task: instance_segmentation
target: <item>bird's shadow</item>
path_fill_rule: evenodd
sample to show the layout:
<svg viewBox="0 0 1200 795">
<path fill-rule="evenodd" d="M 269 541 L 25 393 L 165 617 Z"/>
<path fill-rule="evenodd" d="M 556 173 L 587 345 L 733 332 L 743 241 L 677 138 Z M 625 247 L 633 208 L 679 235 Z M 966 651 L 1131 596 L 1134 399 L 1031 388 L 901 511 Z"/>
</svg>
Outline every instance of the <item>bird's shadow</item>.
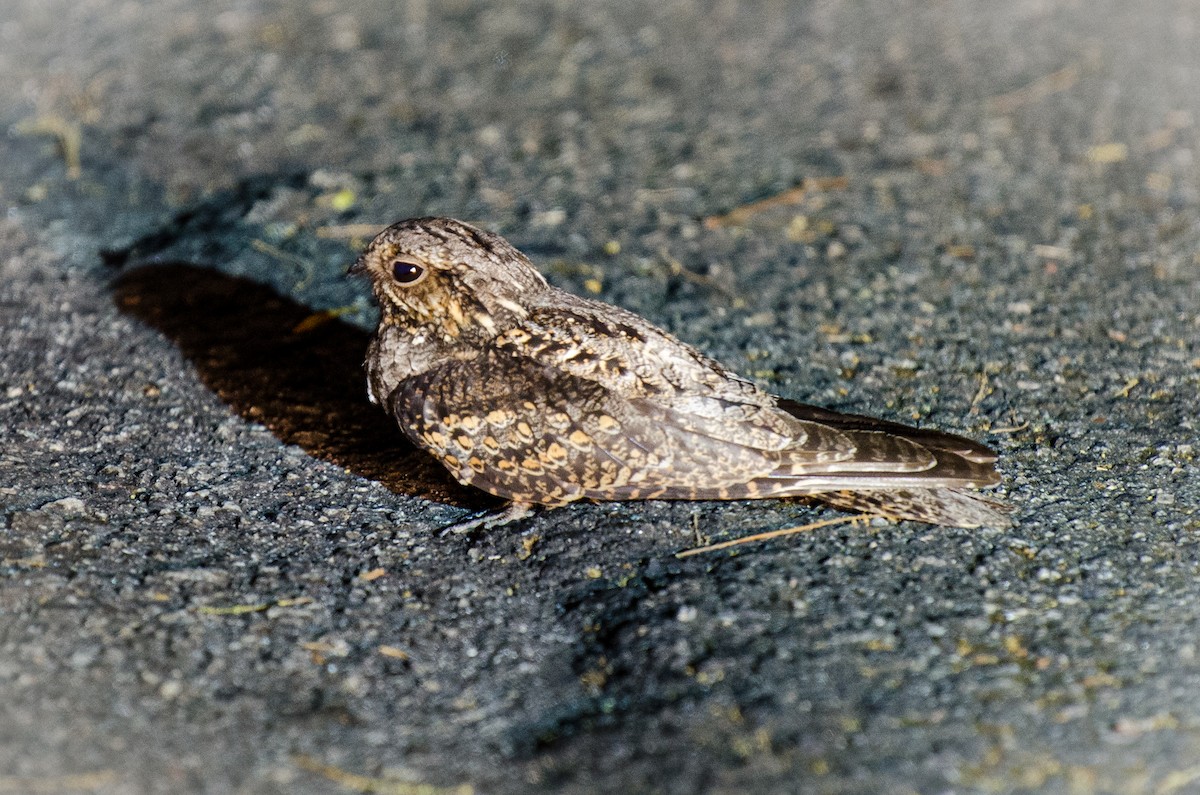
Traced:
<svg viewBox="0 0 1200 795">
<path fill-rule="evenodd" d="M 456 484 L 436 462 L 408 442 L 385 413 L 367 401 L 363 365 L 369 334 L 335 318 L 315 318 L 312 310 L 282 296 L 262 284 L 186 263 L 162 263 L 125 271 L 114 283 L 114 299 L 120 311 L 154 328 L 174 342 L 195 367 L 202 381 L 243 418 L 264 425 L 284 443 L 297 445 L 311 455 L 334 464 L 354 474 L 380 482 L 395 492 L 468 508 L 493 507 L 491 498 Z"/>
</svg>

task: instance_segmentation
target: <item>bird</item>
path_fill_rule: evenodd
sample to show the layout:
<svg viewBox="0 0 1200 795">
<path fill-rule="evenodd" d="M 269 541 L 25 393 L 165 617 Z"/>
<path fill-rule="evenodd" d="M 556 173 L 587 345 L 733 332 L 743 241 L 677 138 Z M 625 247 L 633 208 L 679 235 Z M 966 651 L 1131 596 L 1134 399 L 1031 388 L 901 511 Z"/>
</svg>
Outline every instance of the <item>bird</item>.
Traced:
<svg viewBox="0 0 1200 795">
<path fill-rule="evenodd" d="M 995 451 L 959 435 L 813 406 L 772 394 L 635 313 L 553 287 L 525 255 L 499 235 L 449 217 L 423 217 L 395 222 L 372 239 L 347 272 L 367 276 L 381 313 L 365 361 L 369 399 L 389 413 L 410 441 L 436 458 L 459 482 L 508 500 L 512 519 L 538 506 L 559 507 L 578 501 L 813 499 L 837 508 L 888 518 L 967 528 L 1009 525 L 1009 505 L 974 490 L 1000 483 Z"/>
</svg>

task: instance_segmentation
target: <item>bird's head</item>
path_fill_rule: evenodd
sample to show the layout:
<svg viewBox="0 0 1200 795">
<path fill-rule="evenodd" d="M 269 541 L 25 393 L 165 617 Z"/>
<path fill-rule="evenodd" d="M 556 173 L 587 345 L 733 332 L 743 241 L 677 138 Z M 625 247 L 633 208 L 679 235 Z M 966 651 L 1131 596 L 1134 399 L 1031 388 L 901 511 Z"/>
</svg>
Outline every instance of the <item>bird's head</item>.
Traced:
<svg viewBox="0 0 1200 795">
<path fill-rule="evenodd" d="M 498 235 L 450 218 L 419 218 L 397 222 L 377 235 L 348 271 L 369 276 L 382 313 L 381 323 L 401 327 L 415 334 L 428 334 L 450 344 L 469 344 L 487 341 L 527 315 L 526 302 L 534 294 L 550 288 L 524 255 Z"/>
</svg>

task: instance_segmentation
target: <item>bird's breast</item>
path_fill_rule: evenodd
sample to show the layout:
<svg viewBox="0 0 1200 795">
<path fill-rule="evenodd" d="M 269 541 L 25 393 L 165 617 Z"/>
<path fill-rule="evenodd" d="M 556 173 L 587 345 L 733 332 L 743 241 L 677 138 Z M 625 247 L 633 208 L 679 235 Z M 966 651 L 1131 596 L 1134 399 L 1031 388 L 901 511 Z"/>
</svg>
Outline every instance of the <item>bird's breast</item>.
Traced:
<svg viewBox="0 0 1200 795">
<path fill-rule="evenodd" d="M 368 384 L 370 397 L 376 404 L 384 404 L 395 389 L 406 380 L 422 374 L 450 362 L 472 358 L 478 353 L 447 341 L 443 335 L 425 330 L 415 331 L 394 326 L 382 326 L 372 341 L 367 355 Z"/>
</svg>

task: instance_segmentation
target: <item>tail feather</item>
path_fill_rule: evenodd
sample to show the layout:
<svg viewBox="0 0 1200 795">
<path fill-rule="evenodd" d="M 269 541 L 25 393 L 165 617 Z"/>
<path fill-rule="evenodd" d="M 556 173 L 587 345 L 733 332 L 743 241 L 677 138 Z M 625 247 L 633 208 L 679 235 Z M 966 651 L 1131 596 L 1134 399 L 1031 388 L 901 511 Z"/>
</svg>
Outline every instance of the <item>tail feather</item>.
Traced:
<svg viewBox="0 0 1200 795">
<path fill-rule="evenodd" d="M 789 400 L 780 400 L 779 407 L 799 419 L 821 423 L 844 433 L 856 445 L 855 466 L 831 467 L 829 473 L 817 474 L 810 469 L 803 478 L 783 466 L 763 486 L 776 494 L 804 494 L 839 508 L 891 517 L 959 527 L 1010 526 L 1011 506 L 968 489 L 999 484 L 1001 474 L 995 469 L 996 453 L 973 440 L 940 431 L 917 428 L 871 417 L 841 413 Z M 899 442 L 918 448 L 931 463 L 919 471 L 898 471 L 885 465 L 871 468 L 871 461 L 884 462 L 905 449 Z"/>
<path fill-rule="evenodd" d="M 1007 527 L 1011 525 L 1011 506 L 969 491 L 949 488 L 902 488 L 881 490 L 851 490 L 824 492 L 811 495 L 818 500 L 841 509 L 878 515 L 897 520 L 911 520 L 966 528 L 983 527 Z"/>
<path fill-rule="evenodd" d="M 979 443 L 961 436 L 930 429 L 923 429 L 863 415 L 846 414 L 787 399 L 779 399 L 778 407 L 798 419 L 821 423 L 842 431 L 875 431 L 897 435 L 918 443 L 927 448 L 945 451 L 979 464 L 993 464 L 997 459 L 997 454 L 989 448 Z"/>
</svg>

